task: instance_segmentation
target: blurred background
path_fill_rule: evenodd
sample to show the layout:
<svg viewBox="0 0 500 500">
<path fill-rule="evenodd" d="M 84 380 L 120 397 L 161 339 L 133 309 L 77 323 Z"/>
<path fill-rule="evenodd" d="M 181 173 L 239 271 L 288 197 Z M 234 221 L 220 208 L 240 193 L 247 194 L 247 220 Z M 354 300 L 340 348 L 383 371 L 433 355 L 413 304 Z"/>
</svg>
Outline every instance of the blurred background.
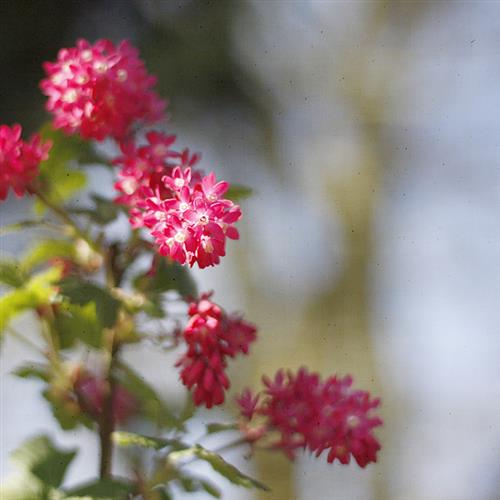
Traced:
<svg viewBox="0 0 500 500">
<path fill-rule="evenodd" d="M 500 500 L 500 362 L 500 3 L 483 1 L 203 1 L 137 0 L 35 1 L 0 2 L 0 123 L 20 123 L 32 132 L 47 119 L 38 87 L 42 61 L 55 59 L 59 47 L 74 45 L 76 37 L 128 39 L 138 46 L 149 70 L 159 76 L 159 92 L 170 100 L 168 131 L 178 133 L 179 142 L 203 153 L 202 167 L 224 178 L 253 187 L 255 195 L 243 203 L 242 239 L 232 244 L 220 267 L 195 273 L 202 289 L 216 289 L 216 300 L 230 310 L 239 309 L 260 328 L 260 339 L 251 356 L 232 365 L 233 389 L 259 382 L 262 373 L 273 374 L 279 368 L 306 365 L 326 375 L 353 373 L 356 385 L 382 396 L 385 426 L 377 432 L 383 446 L 378 463 L 364 470 L 303 456 L 292 465 L 274 455 L 261 455 L 241 466 L 274 487 L 272 493 L 261 496 L 270 500 Z M 89 431 L 59 433 L 36 383 L 17 379 L 7 373 L 33 354 L 8 337 L 1 349 L 0 476 L 12 471 L 7 457 L 26 437 L 42 431 L 51 433 L 59 443 L 84 445 L 70 472 L 69 482 L 88 478 L 96 473 L 97 442 Z M 129 354 L 129 360 L 151 368 L 143 373 L 168 397 L 182 394 L 171 359 L 146 348 Z M 29 201 L 11 198 L 0 206 L 2 224 L 17 220 L 30 210 Z M 22 252 L 31 237 L 24 234 L 0 238 L 0 252 L 7 254 Z M 253 499 L 260 495 L 226 486 L 227 498 Z M 94 178 L 92 187 L 111 197 L 102 187 L 102 178 Z M 27 332 L 33 325 L 28 317 L 17 323 Z M 200 420 L 215 421 L 212 415 L 202 414 Z"/>
</svg>

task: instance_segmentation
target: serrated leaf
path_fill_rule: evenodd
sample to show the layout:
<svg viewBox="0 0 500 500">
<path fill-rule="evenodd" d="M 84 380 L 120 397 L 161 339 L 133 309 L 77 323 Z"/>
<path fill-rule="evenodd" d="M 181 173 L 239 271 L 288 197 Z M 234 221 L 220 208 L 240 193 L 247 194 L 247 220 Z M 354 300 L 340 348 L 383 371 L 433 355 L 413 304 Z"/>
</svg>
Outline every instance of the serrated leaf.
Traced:
<svg viewBox="0 0 500 500">
<path fill-rule="evenodd" d="M 46 484 L 56 488 L 62 483 L 66 470 L 68 466 L 76 455 L 76 451 L 63 451 L 56 448 L 47 436 L 37 436 L 28 440 L 11 455 L 13 461 L 15 461 L 22 470 L 29 472 Z"/>
<path fill-rule="evenodd" d="M 14 260 L 4 260 L 0 262 L 0 283 L 16 288 L 21 287 L 26 281 L 28 277 L 20 263 Z"/>
<path fill-rule="evenodd" d="M 238 202 L 251 196 L 254 190 L 246 186 L 237 184 L 231 184 L 229 188 L 225 194 L 224 197 L 234 202 Z"/>
<path fill-rule="evenodd" d="M 74 247 L 71 242 L 63 240 L 44 240 L 32 247 L 21 260 L 21 263 L 24 269 L 30 270 L 39 265 L 48 261 L 53 258 L 60 257 L 66 257 L 70 259 L 74 259 Z"/>
<path fill-rule="evenodd" d="M 68 298 L 72 304 L 84 305 L 90 302 L 94 303 L 97 316 L 102 326 L 106 328 L 112 327 L 116 323 L 120 302 L 111 295 L 108 291 L 93 283 L 73 277 L 69 277 L 60 281 L 60 293 Z"/>
<path fill-rule="evenodd" d="M 61 269 L 57 267 L 53 267 L 46 271 L 35 275 L 21 287 L 4 294 L 0 299 L 0 332 L 4 330 L 5 328 L 14 317 L 26 310 L 35 308 L 42 305 L 50 303 L 55 296 L 57 291 L 53 284 L 60 279 Z"/>
<path fill-rule="evenodd" d="M 121 385 L 135 396 L 140 405 L 141 412 L 148 420 L 162 428 L 179 428 L 180 424 L 176 416 L 170 410 L 157 394 L 155 390 L 138 374 L 124 363 L 121 363 L 117 376 Z"/>
<path fill-rule="evenodd" d="M 208 450 L 199 445 L 195 445 L 193 449 L 194 454 L 200 459 L 210 464 L 214 471 L 225 477 L 227 479 L 234 484 L 248 488 L 257 488 L 265 491 L 269 491 L 268 487 L 262 483 L 248 476 L 240 471 L 234 466 L 226 461 L 218 454 Z"/>
<path fill-rule="evenodd" d="M 210 424 L 206 424 L 207 435 L 208 434 L 212 434 L 227 431 L 233 430 L 237 430 L 238 428 L 237 424 L 233 423 L 208 423 Z"/>
<path fill-rule="evenodd" d="M 59 345 L 62 350 L 73 346 L 77 339 L 92 347 L 99 348 L 102 346 L 102 336 L 103 328 L 97 316 L 96 309 L 96 305 L 93 301 L 84 305 L 68 304 L 61 304 L 58 309 L 54 319 L 55 331 L 59 340 Z"/>
<path fill-rule="evenodd" d="M 129 483 L 123 480 L 113 479 L 103 479 L 101 480 L 93 481 L 70 489 L 67 494 L 77 498 L 86 497 L 95 500 L 123 500 L 127 499 L 129 494 L 133 491 L 133 486 Z"/>
</svg>

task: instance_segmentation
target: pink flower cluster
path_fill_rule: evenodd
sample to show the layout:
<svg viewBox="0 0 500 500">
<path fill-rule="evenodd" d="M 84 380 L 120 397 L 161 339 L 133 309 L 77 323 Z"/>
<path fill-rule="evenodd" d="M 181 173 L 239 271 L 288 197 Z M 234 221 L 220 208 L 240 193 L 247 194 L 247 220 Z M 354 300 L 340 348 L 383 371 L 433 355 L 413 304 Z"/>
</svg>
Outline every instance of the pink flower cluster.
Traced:
<svg viewBox="0 0 500 500">
<path fill-rule="evenodd" d="M 204 404 L 207 408 L 224 403 L 225 393 L 230 384 L 225 372 L 227 364 L 226 358 L 235 356 L 240 353 L 248 354 L 249 346 L 256 338 L 256 330 L 255 326 L 245 321 L 238 315 L 229 315 L 209 299 L 211 294 L 203 294 L 199 300 L 190 303 L 188 312 L 190 319 L 182 334 L 188 348 L 186 352 L 175 365 L 181 367 L 180 377 L 183 383 L 190 389 L 194 388 L 193 398 L 196 405 Z"/>
<path fill-rule="evenodd" d="M 217 182 L 214 172 L 196 181 L 190 168 L 175 167 L 171 175 L 164 176 L 162 180 L 164 186 L 171 189 L 172 197 L 163 200 L 158 193 L 146 199 L 144 205 L 146 209 L 143 218 L 145 226 L 149 228 L 159 248 L 160 255 L 168 256 L 182 264 L 187 264 L 192 267 L 196 262 L 201 269 L 220 263 L 220 257 L 225 255 L 226 238 L 239 239 L 239 234 L 234 225 L 242 216 L 240 207 L 223 196 L 229 187 L 228 183 L 224 181 Z"/>
<path fill-rule="evenodd" d="M 89 374 L 80 374 L 74 385 L 75 392 L 78 401 L 83 411 L 93 418 L 97 420 L 101 417 L 103 411 L 104 397 L 106 386 L 106 381 Z M 112 413 L 115 424 L 125 423 L 137 410 L 138 404 L 136 398 L 120 385 L 117 385 L 114 390 L 112 405 Z"/>
<path fill-rule="evenodd" d="M 307 368 L 301 368 L 296 374 L 279 370 L 273 381 L 265 376 L 263 380 L 266 389 L 255 397 L 248 389 L 237 399 L 244 422 L 249 423 L 255 417 L 265 422 L 259 429 L 265 429 L 265 433 L 273 432 L 279 435 L 273 446 L 284 451 L 293 460 L 298 449 L 308 449 L 317 456 L 328 450 L 327 460 L 330 464 L 336 459 L 345 464 L 349 463 L 352 455 L 361 468 L 377 460 L 376 455 L 381 446 L 371 431 L 383 423 L 379 417 L 371 415 L 371 411 L 379 406 L 379 399 L 371 399 L 368 392 L 351 389 L 352 378 L 348 376 L 344 378 L 330 377 L 323 381 L 318 374 L 308 372 Z M 261 430 L 259 437 L 264 434 Z"/>
<path fill-rule="evenodd" d="M 0 125 L 0 200 L 5 200 L 8 194 L 9 187 L 19 197 L 23 195 L 30 189 L 30 185 L 34 178 L 38 175 L 40 162 L 48 158 L 48 153 L 52 145 L 49 141 L 42 143 L 39 134 L 33 135 L 27 143 L 21 139 L 22 129 L 20 125 L 16 124 L 11 127 L 4 125 Z"/>
<path fill-rule="evenodd" d="M 151 131 L 146 134 L 147 144 L 139 147 L 132 141 L 121 144 L 122 155 L 113 160 L 113 164 L 121 167 L 118 176 L 118 180 L 115 184 L 115 189 L 120 193 L 114 201 L 129 208 L 131 225 L 136 228 L 143 226 L 143 211 L 140 207 L 144 206 L 145 199 L 156 194 L 161 198 L 168 198 L 174 196 L 172 189 L 162 181 L 164 176 L 171 175 L 174 167 L 179 165 L 183 168 L 192 167 L 199 161 L 199 155 L 190 153 L 188 149 L 178 152 L 171 148 L 177 138 L 173 135 L 168 135 L 155 131 Z"/>
<path fill-rule="evenodd" d="M 167 135 L 157 132 L 150 132 L 145 136 L 149 144 L 138 147 L 132 143 L 122 144 L 122 156 L 115 159 L 113 163 L 121 167 L 115 187 L 120 193 L 115 202 L 129 206 L 131 226 L 149 228 L 162 255 L 167 256 L 180 263 L 192 266 L 196 263 L 201 268 L 218 264 L 221 256 L 225 255 L 226 238 L 239 239 L 239 234 L 234 225 L 241 217 L 240 207 L 229 200 L 222 198 L 230 186 L 226 181 L 217 182 L 214 172 L 204 176 L 201 172 L 192 168 L 199 161 L 199 155 L 190 153 L 188 149 L 178 152 L 170 148 L 175 141 L 175 136 Z"/>
<path fill-rule="evenodd" d="M 116 46 L 110 40 L 98 40 L 93 46 L 87 40 L 78 40 L 76 47 L 60 49 L 56 62 L 45 62 L 44 67 L 47 78 L 41 81 L 40 86 L 44 94 L 48 97 L 47 110 L 54 114 L 54 126 L 68 133 L 79 133 L 83 138 L 102 140 L 109 136 L 119 139 L 126 137 L 134 123 L 139 120 L 146 123 L 151 123 L 161 119 L 166 105 L 151 88 L 156 84 L 156 78 L 148 74 L 135 48 L 125 41 Z"/>
</svg>

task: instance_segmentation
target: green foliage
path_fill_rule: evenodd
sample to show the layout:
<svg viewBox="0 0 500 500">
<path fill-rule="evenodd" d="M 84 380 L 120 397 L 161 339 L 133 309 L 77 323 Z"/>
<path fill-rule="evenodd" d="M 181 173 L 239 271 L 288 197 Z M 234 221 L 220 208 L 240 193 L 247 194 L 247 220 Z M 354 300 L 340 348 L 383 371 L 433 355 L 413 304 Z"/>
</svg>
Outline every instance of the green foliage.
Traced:
<svg viewBox="0 0 500 500">
<path fill-rule="evenodd" d="M 51 239 L 49 240 L 44 240 L 38 243 L 29 250 L 21 260 L 21 264 L 24 270 L 29 271 L 37 266 L 57 257 L 65 257 L 69 259 L 73 259 L 75 254 L 74 246 L 70 241 Z"/>
<path fill-rule="evenodd" d="M 265 491 L 269 491 L 268 487 L 262 483 L 244 474 L 235 467 L 224 460 L 221 456 L 198 445 L 196 445 L 194 449 L 194 454 L 200 459 L 210 464 L 214 470 L 234 484 L 248 488 L 257 488 Z"/>
<path fill-rule="evenodd" d="M 14 260 L 4 260 L 0 262 L 0 283 L 7 285 L 11 287 L 18 288 L 24 284 L 28 277 L 20 263 Z"/>
<path fill-rule="evenodd" d="M 53 129 L 50 123 L 43 126 L 40 132 L 43 140 L 48 140 L 52 141 L 52 147 L 48 159 L 41 163 L 39 179 L 42 191 L 47 199 L 52 203 L 59 205 L 68 199 L 77 191 L 83 188 L 86 183 L 86 177 L 83 172 L 70 167 L 71 162 L 80 160 L 85 161 L 92 158 L 92 151 L 90 145 L 76 136 L 66 136 L 63 132 Z M 35 201 L 35 212 L 39 214 L 44 212 L 46 207 L 38 200 Z"/>
<path fill-rule="evenodd" d="M 63 451 L 56 448 L 47 436 L 37 436 L 27 441 L 11 455 L 12 459 L 18 466 L 22 470 L 30 473 L 49 486 L 56 488 L 60 486 L 62 482 L 67 468 L 75 456 L 77 451 Z"/>
<path fill-rule="evenodd" d="M 152 277 L 146 274 L 138 276 L 134 281 L 135 288 L 145 294 L 153 297 L 161 293 L 171 290 L 176 290 L 182 297 L 197 296 L 197 291 L 196 286 L 186 266 L 182 266 L 176 262 L 170 261 L 166 258 L 158 258 L 156 272 Z"/>
<path fill-rule="evenodd" d="M 118 445 L 123 447 L 136 446 L 158 450 L 168 447 L 172 447 L 174 449 L 184 449 L 189 446 L 176 439 L 169 439 L 153 437 L 129 432 L 119 431 L 115 431 L 113 434 L 113 441 Z"/>
<path fill-rule="evenodd" d="M 101 287 L 93 283 L 74 277 L 69 277 L 60 281 L 60 293 L 69 299 L 72 304 L 83 305 L 87 304 L 91 302 L 95 304 L 96 315 L 103 327 L 110 328 L 116 323 L 120 302 L 111 295 L 108 290 Z"/>
<path fill-rule="evenodd" d="M 208 434 L 212 434 L 227 431 L 233 430 L 237 430 L 238 428 L 237 424 L 233 423 L 208 423 L 210 424 L 206 424 L 207 435 Z"/>
<path fill-rule="evenodd" d="M 249 197 L 253 194 L 253 190 L 250 188 L 243 185 L 235 184 L 231 184 L 228 190 L 224 196 L 234 202 L 238 202 Z"/>
<path fill-rule="evenodd" d="M 114 479 L 102 479 L 69 489 L 66 494 L 77 497 L 85 497 L 90 498 L 93 500 L 123 500 L 127 499 L 129 494 L 133 491 L 132 485 L 122 480 Z"/>
<path fill-rule="evenodd" d="M 157 426 L 161 428 L 182 428 L 182 424 L 161 399 L 153 388 L 138 374 L 124 363 L 120 363 L 117 373 L 117 377 L 120 384 L 127 390 L 135 396 L 139 403 L 141 411 L 144 417 Z"/>
<path fill-rule="evenodd" d="M 119 206 L 111 200 L 100 196 L 94 193 L 91 197 L 93 201 L 93 208 L 72 208 L 68 211 L 77 215 L 84 215 L 94 222 L 102 226 L 113 222 L 121 212 L 124 212 L 124 207 Z"/>
<path fill-rule="evenodd" d="M 69 304 L 65 303 L 60 305 L 54 319 L 55 332 L 59 340 L 59 348 L 66 349 L 74 346 L 77 340 L 79 340 L 91 347 L 98 348 L 102 347 L 102 340 L 103 326 L 96 313 L 96 303 L 89 302 L 84 305 Z"/>
<path fill-rule="evenodd" d="M 43 305 L 49 304 L 56 294 L 56 290 L 53 284 L 60 279 L 61 270 L 57 267 L 53 267 L 43 272 L 36 274 L 21 287 L 11 291 L 0 298 L 0 332 L 4 330 L 10 321 L 17 315 L 29 309 L 33 309 Z"/>
</svg>

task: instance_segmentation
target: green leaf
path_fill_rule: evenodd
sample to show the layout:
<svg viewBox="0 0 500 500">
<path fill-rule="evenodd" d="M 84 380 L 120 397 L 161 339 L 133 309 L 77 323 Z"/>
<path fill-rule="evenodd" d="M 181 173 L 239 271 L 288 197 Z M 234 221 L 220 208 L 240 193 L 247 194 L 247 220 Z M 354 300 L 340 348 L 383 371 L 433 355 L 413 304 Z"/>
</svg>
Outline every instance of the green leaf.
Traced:
<svg viewBox="0 0 500 500">
<path fill-rule="evenodd" d="M 28 277 L 22 268 L 21 264 L 14 260 L 5 260 L 0 262 L 0 282 L 9 286 L 17 288 L 21 287 L 26 281 Z"/>
<path fill-rule="evenodd" d="M 93 500 L 123 500 L 127 499 L 129 494 L 133 491 L 133 486 L 129 483 L 123 480 L 113 479 L 103 479 L 101 480 L 94 481 L 70 489 L 66 494 L 76 497 L 89 497 Z"/>
<path fill-rule="evenodd" d="M 234 484 L 248 488 L 257 488 L 265 491 L 269 491 L 269 488 L 265 485 L 241 472 L 235 467 L 227 462 L 219 455 L 206 449 L 199 445 L 195 445 L 193 452 L 198 458 L 210 464 L 214 470 Z"/>
<path fill-rule="evenodd" d="M 237 424 L 233 423 L 210 423 L 206 425 L 207 434 L 211 434 L 232 430 L 237 430 L 238 428 Z"/>
<path fill-rule="evenodd" d="M 11 373 L 17 377 L 24 378 L 34 378 L 39 379 L 45 382 L 49 382 L 50 378 L 48 371 L 48 367 L 42 365 L 28 364 L 30 365 L 25 365 L 18 368 Z"/>
<path fill-rule="evenodd" d="M 0 500 L 62 500 L 63 494 L 43 482 L 33 475 L 27 472 L 23 472 L 22 475 L 16 475 L 3 481 L 2 482 L 0 488 Z"/>
<path fill-rule="evenodd" d="M 92 217 L 94 221 L 100 224 L 104 225 L 109 223 L 116 219 L 120 212 L 121 211 L 119 206 L 111 200 L 102 197 L 94 194 L 92 197 L 95 205 L 95 209 L 91 211 L 93 215 Z"/>
<path fill-rule="evenodd" d="M 172 440 L 152 437 L 134 433 L 121 431 L 115 431 L 112 436 L 113 441 L 119 446 L 125 447 L 132 446 L 137 446 L 145 448 L 152 448 L 156 450 L 159 450 L 168 446 L 172 446 L 172 444 L 178 446 L 179 442 L 176 440 Z"/>
<path fill-rule="evenodd" d="M 52 144 L 48 159 L 41 163 L 39 179 L 43 191 L 46 197 L 52 202 L 56 204 L 61 204 L 72 196 L 77 191 L 83 188 L 86 183 L 86 177 L 83 172 L 70 167 L 71 163 L 87 157 L 91 154 L 91 149 L 89 143 L 84 141 L 77 136 L 68 136 L 58 130 L 54 130 L 49 122 L 41 128 L 40 133 L 43 140 L 50 140 Z M 35 213 L 44 213 L 45 206 L 37 200 L 35 202 Z"/>
<path fill-rule="evenodd" d="M 99 348 L 102 346 L 102 336 L 103 328 L 97 316 L 96 309 L 96 305 L 93 301 L 84 305 L 68 304 L 65 303 L 60 305 L 55 316 L 54 326 L 59 339 L 59 345 L 61 349 L 66 349 L 74 346 L 77 339 L 92 347 Z"/>
<path fill-rule="evenodd" d="M 63 451 L 56 448 L 47 436 L 37 436 L 27 441 L 11 455 L 12 458 L 22 470 L 29 472 L 48 485 L 57 488 L 62 483 L 66 470 L 68 466 L 76 455 L 76 451 Z"/>
<path fill-rule="evenodd" d="M 68 241 L 62 240 L 44 240 L 32 247 L 24 257 L 22 258 L 21 263 L 24 269 L 29 270 L 56 257 L 66 257 L 72 260 L 75 256 L 74 245 Z"/>
<path fill-rule="evenodd" d="M 178 477 L 177 481 L 183 490 L 187 492 L 197 492 L 202 490 L 206 492 L 210 495 L 215 498 L 221 498 L 221 493 L 219 489 L 209 481 L 203 480 L 186 474 L 182 474 Z"/>
<path fill-rule="evenodd" d="M 115 324 L 120 306 L 120 302 L 112 296 L 108 291 L 93 283 L 72 277 L 61 280 L 60 285 L 60 293 L 68 298 L 72 304 L 84 305 L 90 302 L 94 303 L 97 316 L 103 327 L 107 328 L 111 327 Z"/>
<path fill-rule="evenodd" d="M 235 202 L 238 202 L 251 196 L 253 192 L 252 189 L 243 185 L 235 184 L 231 184 L 228 190 L 225 194 L 225 197 Z"/>
<path fill-rule="evenodd" d="M 134 281 L 134 286 L 140 291 L 146 294 L 156 294 L 172 290 L 177 290 L 182 297 L 188 296 L 195 297 L 197 294 L 196 286 L 186 266 L 182 266 L 176 262 L 170 261 L 165 258 L 158 259 L 156 272 L 154 276 L 150 276 L 146 274 L 137 277 Z"/>
<path fill-rule="evenodd" d="M 27 282 L 23 286 L 3 295 L 0 299 L 0 332 L 4 330 L 10 321 L 17 315 L 29 309 L 32 309 L 42 305 L 50 303 L 52 299 L 56 296 L 56 289 L 52 284 L 60 279 L 61 269 L 57 267 L 53 267 L 48 270 L 35 275 Z"/>
<path fill-rule="evenodd" d="M 120 384 L 127 390 L 133 394 L 139 402 L 142 414 L 152 422 L 162 428 L 180 428 L 181 424 L 177 418 L 160 398 L 152 387 L 138 374 L 124 363 L 120 363 L 120 369 L 117 374 Z"/>
</svg>

